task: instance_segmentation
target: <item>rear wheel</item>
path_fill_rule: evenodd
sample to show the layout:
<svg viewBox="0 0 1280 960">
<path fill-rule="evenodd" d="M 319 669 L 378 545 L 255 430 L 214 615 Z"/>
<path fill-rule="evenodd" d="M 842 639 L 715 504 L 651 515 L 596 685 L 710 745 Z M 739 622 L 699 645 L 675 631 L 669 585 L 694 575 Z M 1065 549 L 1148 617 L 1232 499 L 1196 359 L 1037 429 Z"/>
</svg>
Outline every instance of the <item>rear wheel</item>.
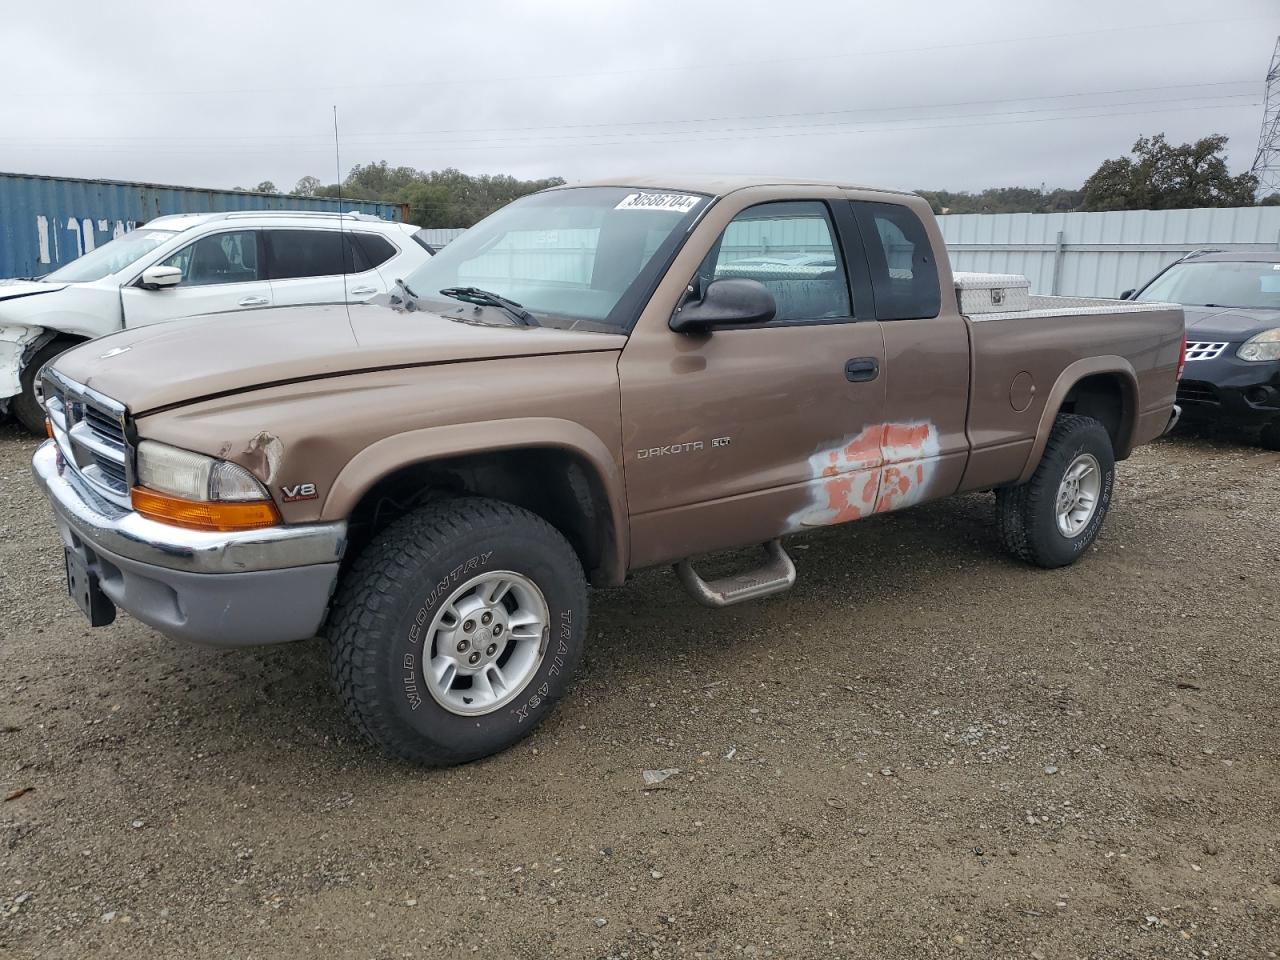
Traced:
<svg viewBox="0 0 1280 960">
<path fill-rule="evenodd" d="M 509 504 L 477 497 L 438 501 L 398 519 L 366 547 L 342 581 L 327 627 L 333 680 L 352 720 L 370 740 L 398 759 L 430 765 L 462 763 L 506 749 L 533 731 L 566 692 L 581 657 L 587 613 L 586 583 L 578 558 L 564 536 L 536 515 Z"/>
<path fill-rule="evenodd" d="M 1026 483 L 997 490 L 997 517 L 1001 538 L 1007 549 L 1020 559 L 1048 569 L 1073 563 L 1097 537 L 1111 502 L 1114 480 L 1114 456 L 1108 431 L 1096 420 L 1077 415 L 1058 416 L 1039 465 Z"/>
</svg>

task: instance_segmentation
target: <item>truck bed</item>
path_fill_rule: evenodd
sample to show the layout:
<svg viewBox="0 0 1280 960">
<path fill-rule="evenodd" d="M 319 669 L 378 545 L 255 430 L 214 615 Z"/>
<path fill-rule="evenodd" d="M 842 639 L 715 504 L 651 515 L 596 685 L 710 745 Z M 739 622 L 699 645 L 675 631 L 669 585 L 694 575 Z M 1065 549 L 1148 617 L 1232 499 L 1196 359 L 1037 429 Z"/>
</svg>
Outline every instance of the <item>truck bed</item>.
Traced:
<svg viewBox="0 0 1280 960">
<path fill-rule="evenodd" d="M 1127 459 L 1133 448 L 1157 437 L 1167 428 L 1176 393 L 1175 371 L 1180 361 L 1184 327 L 1182 308 L 1178 305 L 1062 296 L 1029 296 L 1023 309 L 965 314 L 970 330 L 972 381 L 968 428 L 972 452 L 961 489 L 980 489 L 1007 482 L 1011 464 L 1019 464 L 1024 474 L 1037 462 L 1049 422 L 1058 411 L 1084 413 L 1104 420 L 1106 410 L 1130 410 L 1120 421 L 1106 423 L 1112 433 L 1117 459 Z M 1063 324 L 1068 324 L 1069 336 L 1063 336 Z"/>
</svg>

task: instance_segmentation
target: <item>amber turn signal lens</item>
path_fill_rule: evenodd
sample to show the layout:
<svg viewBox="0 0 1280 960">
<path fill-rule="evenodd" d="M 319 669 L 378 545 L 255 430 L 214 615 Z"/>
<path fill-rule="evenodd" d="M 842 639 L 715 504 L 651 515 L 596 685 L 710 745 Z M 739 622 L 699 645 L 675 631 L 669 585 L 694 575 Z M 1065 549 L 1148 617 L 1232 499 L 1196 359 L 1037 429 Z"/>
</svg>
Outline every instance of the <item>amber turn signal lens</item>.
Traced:
<svg viewBox="0 0 1280 960">
<path fill-rule="evenodd" d="M 161 493 L 142 487 L 134 487 L 131 492 L 132 506 L 139 514 L 154 520 L 190 529 L 226 532 L 257 529 L 276 525 L 282 522 L 274 504 L 270 500 L 210 502 L 188 500 Z"/>
<path fill-rule="evenodd" d="M 52 423 L 50 419 L 46 416 L 45 421 L 45 426 L 47 437 L 50 439 L 54 439 L 54 433 Z"/>
</svg>

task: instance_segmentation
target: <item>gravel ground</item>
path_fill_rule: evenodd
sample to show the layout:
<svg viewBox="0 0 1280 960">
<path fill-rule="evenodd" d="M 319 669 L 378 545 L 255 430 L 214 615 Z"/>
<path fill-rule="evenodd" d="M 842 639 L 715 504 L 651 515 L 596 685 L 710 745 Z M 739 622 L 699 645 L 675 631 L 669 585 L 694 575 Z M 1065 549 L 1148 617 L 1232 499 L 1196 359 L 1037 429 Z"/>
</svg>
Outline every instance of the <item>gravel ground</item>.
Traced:
<svg viewBox="0 0 1280 960">
<path fill-rule="evenodd" d="M 965 496 L 797 542 L 799 584 L 789 595 L 716 613 L 694 606 L 667 571 L 646 572 L 625 590 L 596 592 L 586 664 L 575 694 L 534 737 L 504 755 L 457 770 L 421 771 L 386 762 L 350 734 L 329 692 L 319 645 L 230 653 L 178 646 L 124 616 L 111 629 L 90 631 L 65 595 L 59 544 L 26 469 L 35 442 L 0 426 L 0 956 L 27 957 L 904 957 L 1274 957 L 1280 937 L 1277 561 L 1280 557 L 1280 456 L 1225 439 L 1179 438 L 1149 446 L 1120 468 L 1116 504 L 1100 541 L 1079 566 L 1051 573 L 1027 568 L 1001 556 L 989 496 Z M 644 769 L 679 769 L 656 789 L 644 789 Z"/>
</svg>

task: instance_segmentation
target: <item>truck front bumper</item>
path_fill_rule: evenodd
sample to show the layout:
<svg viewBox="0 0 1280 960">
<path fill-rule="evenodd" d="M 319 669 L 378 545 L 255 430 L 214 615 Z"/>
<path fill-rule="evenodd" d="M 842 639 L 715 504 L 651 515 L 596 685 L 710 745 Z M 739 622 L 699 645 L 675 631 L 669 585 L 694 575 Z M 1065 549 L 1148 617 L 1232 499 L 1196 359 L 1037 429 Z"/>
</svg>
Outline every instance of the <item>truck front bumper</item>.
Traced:
<svg viewBox="0 0 1280 960">
<path fill-rule="evenodd" d="M 53 441 L 47 441 L 36 450 L 32 465 L 33 475 L 52 505 L 63 542 L 98 579 L 102 592 L 117 606 L 166 635 L 178 640 L 223 647 L 253 646 L 289 642 L 314 636 L 325 616 L 346 541 L 346 523 L 282 526 L 243 532 L 211 532 L 190 530 L 156 522 L 101 498 L 61 461 Z"/>
</svg>

